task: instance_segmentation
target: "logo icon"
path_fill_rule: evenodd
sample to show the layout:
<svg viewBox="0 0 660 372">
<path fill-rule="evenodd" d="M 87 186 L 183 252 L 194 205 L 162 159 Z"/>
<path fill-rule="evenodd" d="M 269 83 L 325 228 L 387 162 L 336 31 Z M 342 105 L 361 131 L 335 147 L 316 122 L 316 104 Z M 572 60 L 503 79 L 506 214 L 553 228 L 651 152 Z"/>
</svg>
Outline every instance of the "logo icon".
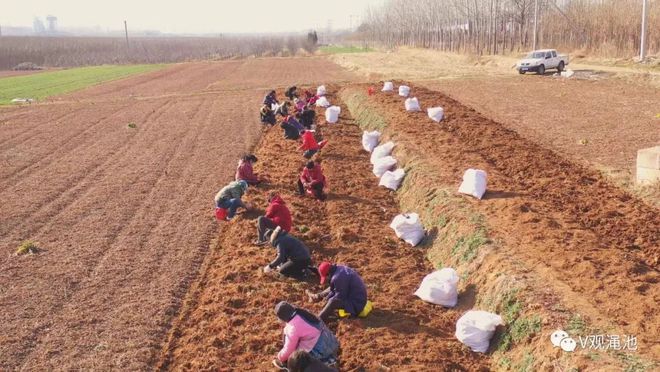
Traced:
<svg viewBox="0 0 660 372">
<path fill-rule="evenodd" d="M 564 351 L 568 352 L 572 352 L 576 349 L 577 345 L 576 341 L 570 337 L 569 337 L 568 333 L 562 330 L 557 330 L 553 332 L 550 338 L 552 343 L 554 347 L 560 347 Z"/>
</svg>

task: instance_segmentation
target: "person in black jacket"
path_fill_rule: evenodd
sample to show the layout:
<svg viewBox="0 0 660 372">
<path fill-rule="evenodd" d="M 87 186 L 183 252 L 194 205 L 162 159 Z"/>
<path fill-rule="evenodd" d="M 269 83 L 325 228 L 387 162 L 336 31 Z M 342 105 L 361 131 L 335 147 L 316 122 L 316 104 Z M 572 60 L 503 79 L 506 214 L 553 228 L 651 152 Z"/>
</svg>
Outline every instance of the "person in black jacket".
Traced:
<svg viewBox="0 0 660 372">
<path fill-rule="evenodd" d="M 275 270 L 284 276 L 295 278 L 301 280 L 305 278 L 308 269 L 312 266 L 312 262 L 309 250 L 302 242 L 289 234 L 278 226 L 272 230 L 267 230 L 264 237 L 269 240 L 272 246 L 277 248 L 277 258 L 263 268 L 264 272 L 268 273 Z"/>
<path fill-rule="evenodd" d="M 298 97 L 297 88 L 296 86 L 291 86 L 285 91 L 285 95 L 288 99 L 292 101 L 296 98 Z"/>
<path fill-rule="evenodd" d="M 298 119 L 303 126 L 308 129 L 310 129 L 314 123 L 315 116 L 316 114 L 314 110 L 306 106 L 299 114 Z"/>
<path fill-rule="evenodd" d="M 297 350 L 290 356 L 287 362 L 287 367 L 289 372 L 337 372 L 337 369 L 331 366 L 329 366 L 317 359 L 311 356 L 308 351 L 301 350 Z"/>
<path fill-rule="evenodd" d="M 267 105 L 263 105 L 261 109 L 260 110 L 260 119 L 262 123 L 271 125 L 271 126 L 275 125 L 276 121 L 276 118 L 274 113 L 271 108 Z"/>
</svg>

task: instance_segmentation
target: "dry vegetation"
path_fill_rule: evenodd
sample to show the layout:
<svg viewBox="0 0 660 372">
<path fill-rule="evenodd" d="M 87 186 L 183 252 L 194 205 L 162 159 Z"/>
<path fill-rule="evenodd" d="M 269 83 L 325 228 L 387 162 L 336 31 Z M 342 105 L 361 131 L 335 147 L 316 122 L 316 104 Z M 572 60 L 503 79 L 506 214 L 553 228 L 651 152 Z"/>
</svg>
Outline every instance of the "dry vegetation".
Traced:
<svg viewBox="0 0 660 372">
<path fill-rule="evenodd" d="M 216 60 L 249 56 L 289 55 L 295 54 L 302 49 L 313 51 L 316 45 L 309 43 L 306 35 L 300 36 L 241 36 L 130 38 L 128 47 L 124 38 L 101 37 L 3 37 L 0 46 L 0 70 L 13 68 L 21 63 L 30 62 L 40 66 L 57 67 L 68 67 L 107 64 L 164 63 L 211 59 Z"/>
<path fill-rule="evenodd" d="M 497 54 L 530 49 L 533 43 L 534 13 L 534 0 L 390 0 L 381 7 L 368 11 L 366 20 L 360 29 L 369 40 L 391 47 L 402 45 L 441 49 L 446 51 Z M 539 45 L 610 57 L 634 55 L 639 47 L 641 23 L 641 0 L 539 0 Z M 649 5 L 649 52 L 654 53 L 660 52 L 660 3 L 651 1 Z"/>
</svg>

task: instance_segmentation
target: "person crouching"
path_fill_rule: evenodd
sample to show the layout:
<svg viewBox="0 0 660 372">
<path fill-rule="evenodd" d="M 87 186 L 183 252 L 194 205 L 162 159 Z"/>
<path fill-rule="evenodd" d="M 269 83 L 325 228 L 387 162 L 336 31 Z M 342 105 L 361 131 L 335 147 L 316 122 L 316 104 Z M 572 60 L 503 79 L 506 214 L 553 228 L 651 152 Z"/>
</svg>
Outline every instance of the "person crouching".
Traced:
<svg viewBox="0 0 660 372">
<path fill-rule="evenodd" d="M 274 270 L 284 276 L 302 280 L 306 277 L 308 271 L 312 265 L 312 262 L 309 250 L 300 240 L 290 235 L 279 226 L 274 229 L 268 229 L 264 236 L 270 241 L 271 245 L 277 249 L 277 258 L 263 268 L 264 273 L 269 273 Z"/>
<path fill-rule="evenodd" d="M 322 262 L 318 268 L 321 284 L 323 285 L 329 282 L 329 287 L 325 290 L 316 294 L 307 291 L 310 301 L 314 302 L 321 301 L 324 297 L 328 300 L 318 317 L 327 323 L 341 309 L 353 316 L 358 316 L 364 309 L 367 303 L 367 292 L 365 284 L 359 274 L 349 266 L 331 264 L 330 262 Z"/>
<path fill-rule="evenodd" d="M 291 214 L 286 204 L 279 194 L 275 193 L 271 193 L 268 199 L 269 204 L 264 215 L 257 218 L 257 230 L 258 236 L 255 242 L 256 245 L 263 245 L 269 242 L 265 238 L 266 231 L 269 229 L 274 229 L 279 227 L 287 233 L 290 231 L 292 224 Z"/>
<path fill-rule="evenodd" d="M 252 154 L 247 154 L 242 157 L 239 161 L 235 177 L 236 182 L 242 180 L 246 182 L 250 185 L 255 186 L 264 181 L 253 172 L 253 166 L 258 160 L 256 156 Z"/>
<path fill-rule="evenodd" d="M 305 166 L 298 180 L 298 190 L 300 195 L 304 195 L 308 193 L 312 195 L 317 199 L 322 201 L 326 199 L 327 195 L 325 194 L 324 189 L 326 186 L 326 180 L 319 162 L 309 161 Z"/>
</svg>

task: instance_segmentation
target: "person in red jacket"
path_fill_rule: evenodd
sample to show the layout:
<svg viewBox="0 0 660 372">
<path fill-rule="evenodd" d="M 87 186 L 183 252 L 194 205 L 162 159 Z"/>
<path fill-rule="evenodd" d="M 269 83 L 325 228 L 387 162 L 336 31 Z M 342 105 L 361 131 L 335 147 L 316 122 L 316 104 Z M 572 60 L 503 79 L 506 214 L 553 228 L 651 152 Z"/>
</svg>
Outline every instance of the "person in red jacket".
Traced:
<svg viewBox="0 0 660 372">
<path fill-rule="evenodd" d="M 298 188 L 300 195 L 304 195 L 306 192 L 311 194 L 319 200 L 325 200 L 327 196 L 324 192 L 324 188 L 326 187 L 326 180 L 324 176 L 319 162 L 309 161 L 303 169 L 298 181 Z"/>
<path fill-rule="evenodd" d="M 268 229 L 274 229 L 279 226 L 284 231 L 289 232 L 292 226 L 292 220 L 290 212 L 283 199 L 276 193 L 271 193 L 268 199 L 269 203 L 264 216 L 260 216 L 257 220 L 257 227 L 258 237 L 254 244 L 258 245 L 262 245 L 266 244 L 265 234 Z"/>
<path fill-rule="evenodd" d="M 314 132 L 310 130 L 305 130 L 302 134 L 301 139 L 303 143 L 299 146 L 299 150 L 304 150 L 303 156 L 308 159 L 310 159 L 324 147 L 328 140 L 324 140 L 320 142 L 317 142 L 314 136 Z"/>
<path fill-rule="evenodd" d="M 244 180 L 250 185 L 254 186 L 264 181 L 258 177 L 258 175 L 253 172 L 253 166 L 257 161 L 257 157 L 252 154 L 247 154 L 240 159 L 238 165 L 237 170 L 235 176 L 236 181 Z"/>
</svg>

